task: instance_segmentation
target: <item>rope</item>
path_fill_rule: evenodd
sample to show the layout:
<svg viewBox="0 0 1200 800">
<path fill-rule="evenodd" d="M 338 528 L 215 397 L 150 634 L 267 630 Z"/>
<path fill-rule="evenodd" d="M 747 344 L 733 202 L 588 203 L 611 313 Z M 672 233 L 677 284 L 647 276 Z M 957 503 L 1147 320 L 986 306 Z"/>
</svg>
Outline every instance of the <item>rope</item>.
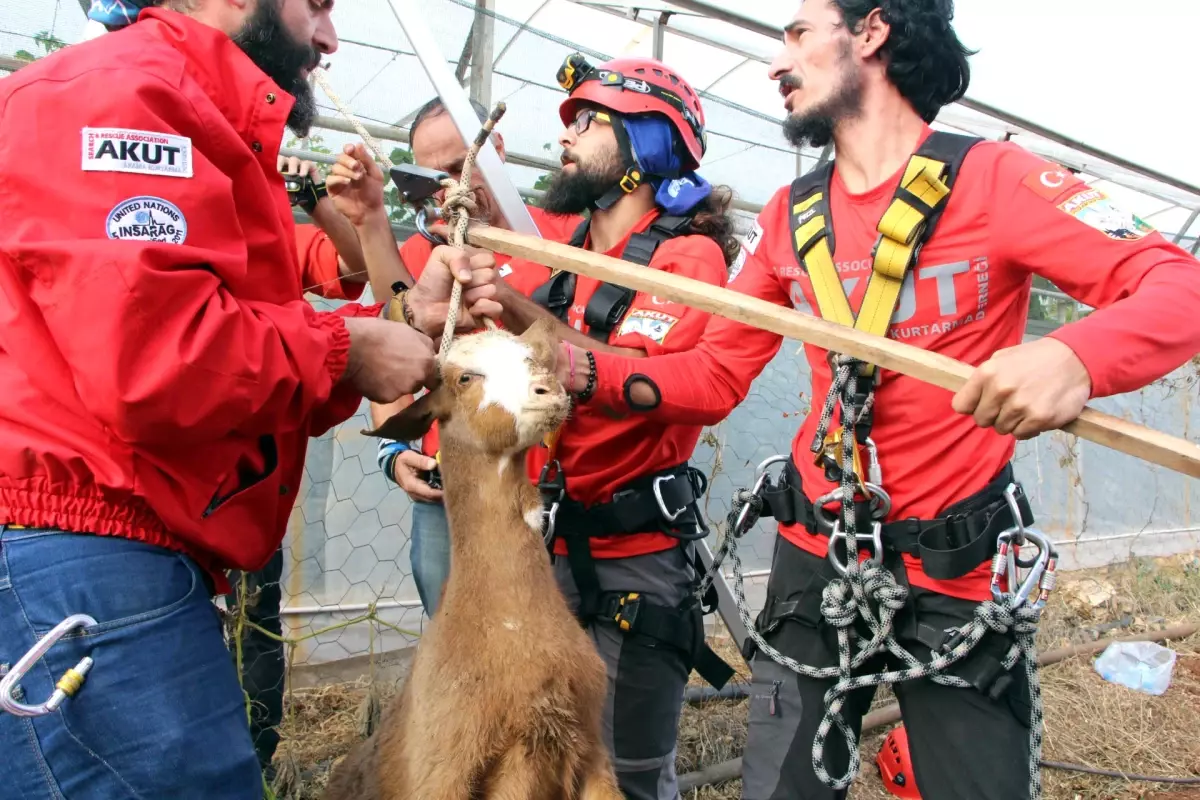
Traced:
<svg viewBox="0 0 1200 800">
<path fill-rule="evenodd" d="M 472 172 L 481 149 L 506 110 L 506 105 L 501 102 L 494 108 L 470 147 L 459 180 L 445 179 L 441 184 L 447 191 L 441 209 L 443 219 L 448 219 L 453 215 L 456 221 L 449 243 L 460 250 L 465 246 L 465 239 L 471 215 L 477 210 L 471 185 Z M 321 68 L 315 68 L 311 75 L 333 103 L 341 116 L 347 120 L 381 163 L 390 170 L 394 165 L 384 152 L 381 144 L 365 128 L 335 91 Z M 438 357 L 444 361 L 453 339 L 462 300 L 462 284 L 454 277 L 446 320 Z M 496 329 L 496 323 L 486 317 L 483 322 L 488 329 Z"/>
<path fill-rule="evenodd" d="M 1036 662 L 1035 636 L 1041 612 L 1009 595 L 1000 603 L 988 600 L 977 607 L 974 618 L 956 633 L 957 645 L 923 664 L 896 641 L 891 626 L 894 615 L 904 606 L 908 590 L 896 583 L 890 571 L 872 563 L 864 569 L 850 568 L 845 578 L 833 579 L 823 591 L 821 609 L 824 619 L 837 628 L 839 659 L 837 667 L 816 668 L 800 663 L 770 646 L 756 629 L 745 595 L 743 569 L 738 550 L 738 539 L 757 522 L 763 503 L 761 496 L 739 489 L 726 522 L 726 533 L 705 582 L 710 582 L 726 557 L 733 564 L 735 600 L 740 617 L 750 637 L 760 651 L 789 670 L 816 680 L 837 680 L 825 695 L 825 711 L 812 746 L 812 763 L 819 780 L 834 789 L 846 789 L 855 778 L 861 766 L 857 737 L 840 713 L 846 696 L 857 689 L 925 678 L 947 686 L 970 689 L 971 683 L 942 672 L 968 655 L 989 630 L 1002 634 L 1012 629 L 1016 641 L 1001 663 L 1010 670 L 1023 659 L 1031 693 L 1030 800 L 1039 800 L 1042 792 L 1040 770 L 1044 713 Z M 842 735 L 851 759 L 845 774 L 831 777 L 824 764 L 825 740 L 835 725 Z M 852 671 L 871 658 L 886 650 L 901 660 L 907 668 L 853 677 Z M 861 640 L 852 655 L 850 641 L 853 624 L 861 617 L 872 631 L 870 640 Z M 750 510 L 740 530 L 735 523 L 747 504 Z M 871 607 L 879 606 L 878 615 Z"/>
<path fill-rule="evenodd" d="M 1031 800 L 1042 799 L 1041 764 L 1044 713 L 1037 667 L 1035 636 L 1042 609 L 1009 592 L 979 605 L 972 620 L 960 628 L 928 662 L 922 662 L 898 643 L 894 634 L 893 621 L 908 599 L 908 591 L 882 563 L 882 552 L 863 563 L 858 560 L 857 516 L 854 499 L 860 481 L 852 465 L 856 445 L 855 424 L 868 413 L 874 401 L 873 385 L 864 400 L 856 397 L 860 360 L 837 355 L 832 362 L 834 378 L 820 416 L 812 451 L 820 452 L 838 401 L 842 408 L 842 476 L 837 492 L 818 501 L 818 505 L 840 496 L 842 513 L 834 535 L 845 538 L 846 564 L 838 564 L 840 576 L 829 582 L 823 591 L 820 608 L 823 619 L 837 630 L 838 666 L 819 668 L 804 664 L 772 648 L 757 630 L 745 598 L 742 564 L 738 552 L 738 539 L 758 521 L 763 508 L 762 479 L 754 492 L 740 488 L 734 495 L 721 546 L 701 586 L 710 586 L 726 556 L 733 562 L 735 602 L 748 635 L 762 653 L 788 669 L 815 680 L 835 682 L 826 693 L 824 713 L 813 742 L 811 756 L 815 775 L 826 785 L 836 790 L 848 788 L 861 768 L 857 736 L 841 714 L 846 696 L 858 689 L 927 678 L 939 684 L 957 688 L 971 688 L 970 682 L 944 673 L 949 667 L 967 657 L 989 631 L 1014 634 L 1014 643 L 1001 661 L 1004 668 L 1011 671 L 1023 658 L 1031 698 L 1029 782 Z M 845 742 L 850 764 L 841 776 L 831 776 L 825 766 L 824 751 L 827 738 L 835 726 Z M 856 676 L 852 673 L 873 657 L 887 652 L 904 664 L 902 669 Z M 854 627 L 861 620 L 871 632 L 869 638 L 857 637 L 857 646 L 850 645 Z M 876 514 L 881 519 L 887 509 L 879 509 Z M 870 492 L 883 491 L 872 483 Z M 856 410 L 856 400 L 864 404 Z"/>
</svg>

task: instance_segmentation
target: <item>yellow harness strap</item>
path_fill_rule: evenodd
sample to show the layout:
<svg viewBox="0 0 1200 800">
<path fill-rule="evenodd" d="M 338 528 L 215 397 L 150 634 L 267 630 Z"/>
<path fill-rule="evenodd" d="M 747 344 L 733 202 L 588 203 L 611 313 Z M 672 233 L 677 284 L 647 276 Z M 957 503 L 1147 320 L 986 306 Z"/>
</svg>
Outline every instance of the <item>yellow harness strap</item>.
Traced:
<svg viewBox="0 0 1200 800">
<path fill-rule="evenodd" d="M 903 281 L 914 259 L 915 243 L 925 224 L 949 195 L 951 189 L 942 181 L 947 168 L 945 163 L 915 155 L 910 161 L 894 198 L 877 226 L 879 237 L 873 255 L 873 269 L 858 316 L 853 313 L 837 272 L 828 240 L 825 195 L 821 191 L 793 205 L 796 249 L 810 278 L 821 316 L 826 319 L 876 335 L 885 335 L 896 306 Z M 866 374 L 873 370 L 873 365 L 866 365 Z"/>
<path fill-rule="evenodd" d="M 919 154 L 911 157 L 891 203 L 877 225 L 878 239 L 874 249 L 872 270 L 858 315 L 853 312 L 837 271 L 833 256 L 827 177 L 825 187 L 802 197 L 794 187 L 792 198 L 792 226 L 797 257 L 809 276 L 820 317 L 877 336 L 885 336 L 892 319 L 907 272 L 916 261 L 919 241 L 929 221 L 944 204 L 950 193 L 947 162 Z M 815 460 L 836 463 L 841 469 L 842 437 L 849 434 L 840 427 L 829 432 Z M 864 473 L 859 447 L 855 447 L 852 468 L 861 485 Z M 874 376 L 875 365 L 863 364 L 859 375 L 870 378 Z"/>
</svg>

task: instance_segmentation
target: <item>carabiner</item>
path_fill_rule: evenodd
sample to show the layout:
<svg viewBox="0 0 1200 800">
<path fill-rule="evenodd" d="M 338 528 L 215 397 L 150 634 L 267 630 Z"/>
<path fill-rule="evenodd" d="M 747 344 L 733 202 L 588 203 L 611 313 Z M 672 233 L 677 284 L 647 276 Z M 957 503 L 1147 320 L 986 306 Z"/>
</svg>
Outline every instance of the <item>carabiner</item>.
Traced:
<svg viewBox="0 0 1200 800">
<path fill-rule="evenodd" d="M 415 217 L 415 226 L 420 234 L 435 247 L 448 244 L 444 238 L 436 234 L 431 233 L 428 229 L 427 217 L 431 212 L 439 222 L 442 221 L 440 214 L 440 210 L 435 208 L 431 210 L 426 205 L 422 205 L 416 212 Z"/>
<path fill-rule="evenodd" d="M 766 459 L 760 463 L 756 469 L 758 476 L 751 492 L 761 498 L 763 489 L 769 476 L 767 469 L 776 463 L 785 462 L 790 459 L 790 455 L 776 455 Z M 734 531 L 742 531 L 747 519 L 751 503 L 745 503 L 735 522 Z"/>
<path fill-rule="evenodd" d="M 878 565 L 882 563 L 882 554 L 883 550 L 881 530 L 881 522 L 872 522 L 870 534 L 856 533 L 855 538 L 855 547 L 851 549 L 847 540 L 847 534 L 841 530 L 841 521 L 837 520 L 829 537 L 828 556 L 836 571 L 844 578 L 848 573 L 848 561 L 845 565 L 839 560 L 836 554 L 836 543 L 840 541 L 847 542 L 847 559 L 853 558 L 857 560 L 858 551 L 860 543 L 865 541 L 870 543 L 873 551 L 871 556 L 867 559 L 867 563 Z"/>
<path fill-rule="evenodd" d="M 888 492 L 881 486 L 872 482 L 866 482 L 865 486 L 870 499 L 872 517 L 877 521 L 884 519 L 891 510 L 892 506 L 892 501 Z M 813 513 L 823 528 L 832 528 L 836 521 L 840 521 L 840 515 L 835 517 L 824 510 L 824 506 L 829 503 L 842 500 L 842 487 L 839 485 L 833 490 L 817 499 L 813 504 Z"/>
<path fill-rule="evenodd" d="M 0 681 L 0 709 L 19 717 L 39 717 L 55 712 L 66 698 L 74 696 L 82 685 L 94 662 L 90 657 L 84 657 L 74 668 L 68 669 L 58 681 L 54 692 L 48 700 L 38 705 L 30 705 L 18 702 L 13 695 L 20 681 L 38 660 L 58 641 L 75 628 L 96 626 L 96 620 L 85 614 L 75 614 L 62 621 L 38 641 L 11 669 Z"/>
<path fill-rule="evenodd" d="M 1057 556 L 1048 537 L 1035 529 L 1022 527 L 1018 530 L 1010 530 L 1000 534 L 998 538 L 999 545 L 992 567 L 991 590 L 994 600 L 999 604 L 1012 597 L 1014 609 L 1026 603 L 1035 589 L 1040 590 L 1039 599 L 1030 605 L 1036 609 L 1043 608 L 1054 585 Z M 1015 556 L 1017 547 L 1031 543 L 1038 548 L 1038 554 L 1028 562 L 1019 561 Z M 1019 575 L 1018 565 L 1030 564 L 1024 580 Z M 1000 577 L 1007 577 L 1007 592 L 1000 592 Z"/>
</svg>

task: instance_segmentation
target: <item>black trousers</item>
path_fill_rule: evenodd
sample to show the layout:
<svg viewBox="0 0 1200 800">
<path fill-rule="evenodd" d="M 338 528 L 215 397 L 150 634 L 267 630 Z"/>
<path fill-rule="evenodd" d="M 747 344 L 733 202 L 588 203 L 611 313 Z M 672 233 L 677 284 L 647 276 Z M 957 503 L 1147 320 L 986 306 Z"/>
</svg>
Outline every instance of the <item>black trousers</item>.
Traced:
<svg viewBox="0 0 1200 800">
<path fill-rule="evenodd" d="M 248 625 L 243 628 L 241 640 L 243 687 L 250 701 L 250 726 L 252 739 L 261 765 L 269 780 L 273 777 L 272 760 L 279 742 L 279 726 L 282 721 L 285 677 L 284 645 Z M 280 612 L 282 597 L 281 585 L 284 554 L 280 548 L 261 571 L 247 574 L 248 601 L 245 610 L 246 620 L 276 635 L 282 635 Z M 240 576 L 233 575 L 233 593 L 226 596 L 227 605 L 232 611 L 237 609 Z M 231 653 L 236 660 L 236 642 L 231 642 Z"/>
<path fill-rule="evenodd" d="M 970 655 L 947 671 L 974 684 L 972 689 L 945 687 L 925 678 L 895 685 L 909 741 L 917 785 L 924 800 L 1028 800 L 1030 715 L 1027 679 L 1021 661 L 1009 672 L 999 663 L 1014 639 L 989 632 Z M 748 740 L 743 766 L 744 800 L 844 800 L 846 791 L 833 791 L 818 779 L 812 767 L 813 741 L 824 712 L 824 695 L 835 681 L 818 681 L 799 675 L 759 652 L 753 656 Z M 766 606 L 757 626 L 772 647 L 804 664 L 820 668 L 837 665 L 837 631 L 820 618 L 821 591 L 837 575 L 828 559 L 808 553 L 778 536 L 768 586 Z M 897 642 L 924 663 L 943 642 L 947 631 L 971 620 L 978 604 L 910 586 L 907 606 L 897 614 L 895 629 Z M 844 773 L 850 760 L 842 733 L 835 726 L 825 741 L 825 770 L 835 777 Z M 841 712 L 857 735 L 875 693 L 872 687 L 848 695 Z M 857 673 L 866 674 L 905 666 L 889 653 L 866 662 Z M 889 566 L 901 584 L 907 584 L 899 558 Z M 771 609 L 789 612 L 771 628 Z M 875 769 L 865 758 L 862 769 Z"/>
</svg>

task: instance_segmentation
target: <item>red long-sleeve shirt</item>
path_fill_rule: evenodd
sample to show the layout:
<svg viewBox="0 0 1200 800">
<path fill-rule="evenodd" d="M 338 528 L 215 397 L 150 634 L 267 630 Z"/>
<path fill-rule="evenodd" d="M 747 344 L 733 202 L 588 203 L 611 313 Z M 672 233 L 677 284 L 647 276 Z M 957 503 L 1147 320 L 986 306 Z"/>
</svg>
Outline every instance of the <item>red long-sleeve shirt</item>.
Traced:
<svg viewBox="0 0 1200 800">
<path fill-rule="evenodd" d="M 1022 343 L 1034 273 L 1046 277 L 1071 296 L 1099 310 L 1050 334 L 1076 352 L 1091 376 L 1093 398 L 1135 390 L 1173 370 L 1200 350 L 1200 263 L 1068 172 L 1010 143 L 983 142 L 968 153 L 941 221 L 905 282 L 888 336 L 977 366 L 998 350 Z M 878 447 L 885 487 L 894 501 L 888 520 L 936 517 L 941 510 L 983 488 L 1013 455 L 1016 441 L 951 410 L 951 392 L 884 370 L 877 389 L 872 436 Z M 598 387 L 594 402 L 634 414 L 677 423 L 716 424 L 746 397 L 750 385 L 782 345 L 780 336 L 714 315 L 698 345 L 687 352 L 650 359 L 628 359 L 597 353 Z M 809 313 L 816 307 L 810 281 L 797 262 L 789 226 L 788 189 L 784 187 L 763 209 L 740 264 L 732 272 L 728 288 Z M 870 272 L 877 224 L 895 192 L 903 170 L 864 194 L 850 194 L 835 169 L 831 189 L 836 265 L 854 311 L 860 307 Z M 791 449 L 809 499 L 833 490 L 809 449 L 831 378 L 825 350 L 805 344 L 815 408 L 798 431 Z M 970 599 L 987 599 L 988 564 L 958 581 L 933 581 L 921 572 L 918 560 L 905 557 L 912 584 Z M 634 373 L 648 376 L 660 388 L 662 403 L 652 412 L 633 412 L 625 403 L 624 386 Z M 781 535 L 809 551 L 824 555 L 827 541 L 796 526 L 781 526 Z"/>
<path fill-rule="evenodd" d="M 191 554 L 224 587 L 224 568 L 259 569 L 279 546 L 300 483 L 308 439 L 353 415 L 362 397 L 341 381 L 351 344 L 343 316 L 379 312 L 353 303 L 336 313 L 318 313 L 302 297 L 291 209 L 275 162 L 293 100 L 265 75 L 226 34 L 185 15 L 155 7 L 126 29 L 59 51 L 0 81 L 0 340 L 0 522 L 129 537 Z"/>
</svg>

